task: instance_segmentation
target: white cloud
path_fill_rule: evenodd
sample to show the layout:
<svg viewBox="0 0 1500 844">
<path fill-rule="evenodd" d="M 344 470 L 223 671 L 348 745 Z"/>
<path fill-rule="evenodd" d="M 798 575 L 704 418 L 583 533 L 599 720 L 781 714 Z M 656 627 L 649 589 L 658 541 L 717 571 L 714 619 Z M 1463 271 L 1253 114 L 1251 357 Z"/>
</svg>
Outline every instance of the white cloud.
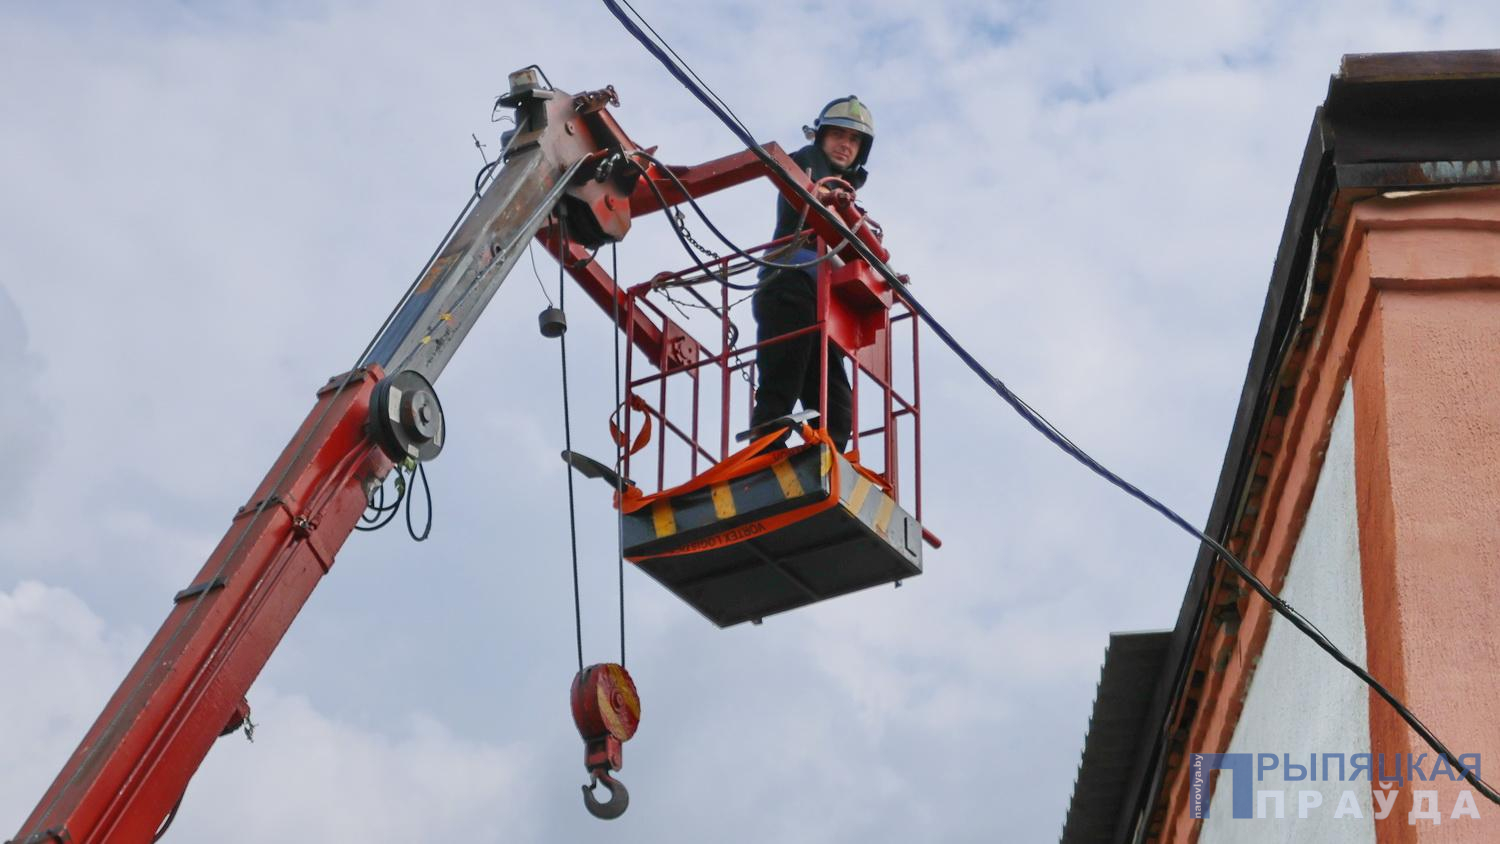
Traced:
<svg viewBox="0 0 1500 844">
<path fill-rule="evenodd" d="M 532 840 L 539 824 L 527 814 L 535 799 L 533 749 L 522 746 L 517 736 L 498 744 L 461 739 L 429 717 L 414 717 L 374 733 L 328 718 L 303 697 L 257 691 L 254 696 L 256 739 L 252 745 L 235 735 L 221 741 L 188 791 L 176 836 L 191 840 L 250 841 L 283 840 L 311 834 L 332 841 L 388 842 L 464 838 L 479 841 Z"/>
<path fill-rule="evenodd" d="M 29 507 L 39 471 L 54 440 L 50 431 L 55 416 L 42 399 L 40 384 L 43 374 L 41 363 L 29 348 L 27 327 L 21 313 L 4 286 L 0 283 L 0 369 L 10 374 L 5 384 L 3 401 L 0 401 L 0 442 L 5 443 L 10 463 L 10 483 L 0 486 L 0 522 L 17 518 L 21 509 Z"/>
<path fill-rule="evenodd" d="M 403 841 L 465 837 L 479 841 L 530 840 L 537 828 L 524 809 L 534 800 L 531 753 L 515 736 L 501 744 L 461 740 L 429 717 L 416 715 L 378 732 L 360 729 L 319 712 L 307 698 L 258 687 L 250 695 L 258 730 L 253 745 L 237 734 L 220 740 L 191 784 L 172 835 L 185 840 L 248 841 L 282 840 L 311 834 L 337 841 Z M 26 580 L 9 593 L 0 591 L 0 676 L 26 679 L 27 694 L 7 695 L 0 703 L 0 722 L 30 728 L 7 731 L 6 755 L 29 764 L 7 766 L 0 773 L 0 817 L 17 824 L 32 808 L 146 641 L 139 631 L 115 631 L 69 591 Z"/>
</svg>

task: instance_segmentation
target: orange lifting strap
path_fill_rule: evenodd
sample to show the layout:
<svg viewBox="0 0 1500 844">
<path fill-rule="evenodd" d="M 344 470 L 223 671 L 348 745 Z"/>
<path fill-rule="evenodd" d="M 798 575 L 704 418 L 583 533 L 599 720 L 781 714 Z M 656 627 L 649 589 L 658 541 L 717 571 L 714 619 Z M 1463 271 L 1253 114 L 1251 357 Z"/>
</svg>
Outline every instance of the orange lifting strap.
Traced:
<svg viewBox="0 0 1500 844">
<path fill-rule="evenodd" d="M 610 416 L 609 425 L 612 439 L 618 447 L 623 449 L 627 447 L 626 436 L 619 424 L 619 416 L 627 403 L 632 410 L 642 413 L 644 421 L 633 443 L 629 444 L 628 455 L 633 455 L 641 451 L 649 441 L 652 430 L 652 423 L 648 404 L 637 394 L 631 393 L 625 402 L 621 403 Z"/>
<path fill-rule="evenodd" d="M 660 502 L 774 466 L 809 448 L 825 447 L 822 472 L 830 476 L 830 488 L 835 491 L 824 500 L 752 523 L 759 530 L 749 529 L 751 525 L 740 525 L 713 536 L 661 553 L 627 557 L 631 562 L 696 553 L 709 548 L 722 548 L 803 520 L 839 504 L 840 462 L 830 456 L 836 452 L 832 439 L 821 429 L 805 424 L 800 428 L 806 444 L 790 449 L 765 450 L 785 434 L 785 430 L 775 430 L 759 438 L 743 449 L 694 478 L 679 486 L 648 495 L 633 487 L 626 488 L 622 501 L 617 493 L 616 504 L 622 513 L 630 514 Z M 879 477 L 865 470 L 859 470 L 862 474 L 883 485 Z"/>
</svg>

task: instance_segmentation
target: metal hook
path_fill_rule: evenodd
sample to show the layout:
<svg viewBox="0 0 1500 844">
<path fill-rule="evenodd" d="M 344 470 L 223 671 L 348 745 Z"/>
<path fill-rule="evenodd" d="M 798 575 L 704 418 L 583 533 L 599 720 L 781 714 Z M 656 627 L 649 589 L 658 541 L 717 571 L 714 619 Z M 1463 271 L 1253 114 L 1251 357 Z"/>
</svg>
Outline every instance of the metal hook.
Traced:
<svg viewBox="0 0 1500 844">
<path fill-rule="evenodd" d="M 581 787 L 586 808 L 591 815 L 606 820 L 618 818 L 627 810 L 629 802 L 629 794 L 624 784 L 611 777 L 607 770 L 592 772 L 590 784 Z M 599 803 L 592 790 L 601 783 L 609 791 L 610 796 L 607 802 Z"/>
</svg>

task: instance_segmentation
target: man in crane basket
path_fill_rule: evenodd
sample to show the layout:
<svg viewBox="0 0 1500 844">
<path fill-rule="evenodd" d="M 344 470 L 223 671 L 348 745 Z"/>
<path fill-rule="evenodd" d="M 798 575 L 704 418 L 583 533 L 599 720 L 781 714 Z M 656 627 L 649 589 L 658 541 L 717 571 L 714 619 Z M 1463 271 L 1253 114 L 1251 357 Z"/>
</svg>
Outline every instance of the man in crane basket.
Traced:
<svg viewBox="0 0 1500 844">
<path fill-rule="evenodd" d="M 760 343 L 816 323 L 816 263 L 818 255 L 809 233 L 768 254 L 768 261 L 782 266 L 761 268 L 752 304 Z M 816 182 L 830 176 L 841 178 L 856 190 L 863 186 L 868 176 L 865 166 L 875 136 L 871 112 L 854 94 L 827 103 L 811 127 L 803 127 L 810 142 L 790 156 Z M 817 354 L 818 334 L 811 333 L 759 348 L 756 361 L 759 378 L 751 424 L 752 429 L 791 413 L 799 398 L 805 411 L 818 409 L 820 385 L 820 360 Z M 851 389 L 842 360 L 829 345 L 827 408 L 824 412 L 829 436 L 842 453 L 850 438 L 852 412 Z M 784 196 L 778 198 L 775 240 L 804 230 L 807 211 L 797 212 Z"/>
</svg>

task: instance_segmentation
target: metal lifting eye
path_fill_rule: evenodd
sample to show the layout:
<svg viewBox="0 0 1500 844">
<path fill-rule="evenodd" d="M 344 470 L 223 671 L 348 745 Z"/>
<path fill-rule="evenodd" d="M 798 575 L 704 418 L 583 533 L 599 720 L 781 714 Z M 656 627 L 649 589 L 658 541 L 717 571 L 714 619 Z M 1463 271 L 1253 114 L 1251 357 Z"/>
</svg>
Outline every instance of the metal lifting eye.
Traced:
<svg viewBox="0 0 1500 844">
<path fill-rule="evenodd" d="M 590 784 L 581 787 L 587 811 L 595 817 L 606 820 L 618 818 L 627 810 L 629 802 L 629 794 L 624 784 L 610 776 L 608 770 L 592 772 Z M 607 801 L 601 804 L 595 796 L 593 790 L 597 785 L 603 785 L 611 795 Z"/>
</svg>

